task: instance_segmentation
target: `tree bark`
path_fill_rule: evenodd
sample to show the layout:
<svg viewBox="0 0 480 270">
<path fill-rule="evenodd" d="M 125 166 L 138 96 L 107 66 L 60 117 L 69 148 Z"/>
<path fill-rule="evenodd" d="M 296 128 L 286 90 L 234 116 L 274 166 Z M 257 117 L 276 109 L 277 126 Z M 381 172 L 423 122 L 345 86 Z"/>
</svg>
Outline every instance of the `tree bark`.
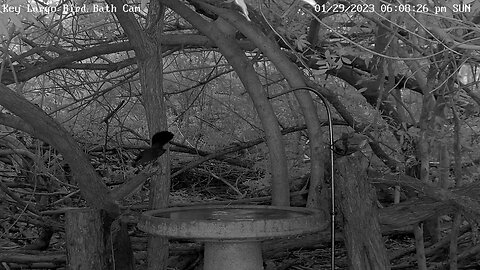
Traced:
<svg viewBox="0 0 480 270">
<path fill-rule="evenodd" d="M 160 41 L 162 36 L 164 13 L 164 6 L 157 1 L 152 1 L 149 5 L 145 30 L 142 29 L 132 13 L 122 12 L 122 6 L 126 2 L 122 0 L 107 0 L 107 2 L 116 6 L 116 10 L 115 14 L 121 24 L 131 43 L 135 52 L 139 71 L 143 102 L 145 108 L 146 116 L 150 138 L 157 132 L 163 130 L 167 130 L 166 111 L 164 102 L 162 49 Z M 161 157 L 159 163 L 161 167 L 160 173 L 152 176 L 150 180 L 150 209 L 158 209 L 168 207 L 168 203 L 170 188 L 170 151 L 167 149 L 166 153 Z M 148 250 L 148 269 L 166 269 L 168 256 L 168 239 L 164 237 L 154 236 L 150 236 Z"/>
<path fill-rule="evenodd" d="M 375 191 L 371 185 L 367 181 L 366 169 L 368 165 L 368 161 L 363 158 L 362 154 L 357 152 L 351 156 L 338 158 L 336 163 L 337 185 L 338 199 L 343 219 L 344 234 L 345 242 L 348 254 L 349 265 L 349 269 L 357 270 L 386 270 L 390 269 L 390 265 L 381 233 L 376 205 L 376 196 Z"/>
<path fill-rule="evenodd" d="M 67 269 L 78 270 L 99 270 L 110 269 L 108 257 L 110 256 L 105 246 L 105 233 L 102 218 L 102 213 L 98 210 L 86 208 L 82 209 L 76 209 L 67 211 L 65 217 L 65 232 L 66 238 L 67 262 Z"/>
</svg>

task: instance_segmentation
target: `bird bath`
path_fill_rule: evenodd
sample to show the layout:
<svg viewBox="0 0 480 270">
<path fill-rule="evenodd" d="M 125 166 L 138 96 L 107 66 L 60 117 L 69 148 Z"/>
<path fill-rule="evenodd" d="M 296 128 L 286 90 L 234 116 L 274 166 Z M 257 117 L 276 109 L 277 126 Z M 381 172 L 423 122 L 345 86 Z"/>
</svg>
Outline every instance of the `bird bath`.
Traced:
<svg viewBox="0 0 480 270">
<path fill-rule="evenodd" d="M 316 232 L 326 228 L 327 222 L 321 218 L 321 211 L 314 209 L 291 207 L 257 206 L 240 205 L 218 206 L 209 206 L 180 207 L 148 211 L 143 213 L 138 224 L 141 230 L 154 235 L 180 239 L 188 239 L 205 242 L 204 255 L 204 269 L 209 270 L 263 270 L 263 264 L 261 246 L 261 241 L 270 238 L 278 238 Z"/>
</svg>

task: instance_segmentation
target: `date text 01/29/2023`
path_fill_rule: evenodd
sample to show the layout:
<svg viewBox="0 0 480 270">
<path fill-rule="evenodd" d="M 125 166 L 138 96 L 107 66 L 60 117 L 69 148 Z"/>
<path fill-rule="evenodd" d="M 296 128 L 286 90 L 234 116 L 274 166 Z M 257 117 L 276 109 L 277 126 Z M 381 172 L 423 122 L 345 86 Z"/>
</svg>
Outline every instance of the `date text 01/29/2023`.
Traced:
<svg viewBox="0 0 480 270">
<path fill-rule="evenodd" d="M 381 4 L 377 7 L 377 11 L 374 4 L 352 4 L 348 5 L 340 4 L 334 4 L 330 5 L 324 4 L 320 5 L 316 4 L 311 6 L 313 6 L 316 12 L 327 13 L 340 13 L 355 12 L 372 13 L 376 12 L 387 13 L 395 12 L 408 13 L 431 13 L 435 14 L 451 12 L 455 13 L 460 12 L 472 12 L 472 4 L 455 4 L 450 7 L 442 6 L 429 7 L 428 5 L 424 4 L 418 4 L 414 5 L 410 4 L 400 4 L 396 5 L 390 4 Z"/>
</svg>

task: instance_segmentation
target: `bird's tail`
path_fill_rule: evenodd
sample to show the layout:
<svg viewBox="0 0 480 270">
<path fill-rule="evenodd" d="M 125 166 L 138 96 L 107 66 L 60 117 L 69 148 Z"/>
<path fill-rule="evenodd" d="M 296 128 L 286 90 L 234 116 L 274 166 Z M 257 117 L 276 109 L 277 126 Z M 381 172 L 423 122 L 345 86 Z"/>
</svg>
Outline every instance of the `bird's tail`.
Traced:
<svg viewBox="0 0 480 270">
<path fill-rule="evenodd" d="M 162 147 L 171 140 L 173 139 L 174 135 L 174 134 L 168 131 L 162 131 L 154 134 L 152 138 L 152 147 Z"/>
</svg>

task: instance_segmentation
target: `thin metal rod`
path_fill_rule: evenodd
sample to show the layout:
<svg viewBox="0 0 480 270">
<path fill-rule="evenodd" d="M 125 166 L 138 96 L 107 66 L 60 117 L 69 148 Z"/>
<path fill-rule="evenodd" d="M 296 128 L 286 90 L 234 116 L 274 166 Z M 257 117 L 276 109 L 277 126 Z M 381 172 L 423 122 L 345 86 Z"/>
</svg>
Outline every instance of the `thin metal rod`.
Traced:
<svg viewBox="0 0 480 270">
<path fill-rule="evenodd" d="M 288 93 L 300 90 L 306 90 L 312 92 L 318 96 L 322 101 L 325 107 L 327 115 L 328 120 L 329 132 L 329 136 L 330 144 L 329 142 L 330 154 L 330 168 L 331 180 L 330 184 L 331 188 L 331 234 L 331 270 L 335 270 L 335 215 L 336 217 L 335 208 L 335 191 L 334 168 L 334 157 L 333 144 L 334 144 L 333 137 L 333 129 L 331 112 L 326 99 L 321 93 L 314 89 L 310 87 L 297 87 L 274 95 L 269 98 L 274 98 Z"/>
</svg>

